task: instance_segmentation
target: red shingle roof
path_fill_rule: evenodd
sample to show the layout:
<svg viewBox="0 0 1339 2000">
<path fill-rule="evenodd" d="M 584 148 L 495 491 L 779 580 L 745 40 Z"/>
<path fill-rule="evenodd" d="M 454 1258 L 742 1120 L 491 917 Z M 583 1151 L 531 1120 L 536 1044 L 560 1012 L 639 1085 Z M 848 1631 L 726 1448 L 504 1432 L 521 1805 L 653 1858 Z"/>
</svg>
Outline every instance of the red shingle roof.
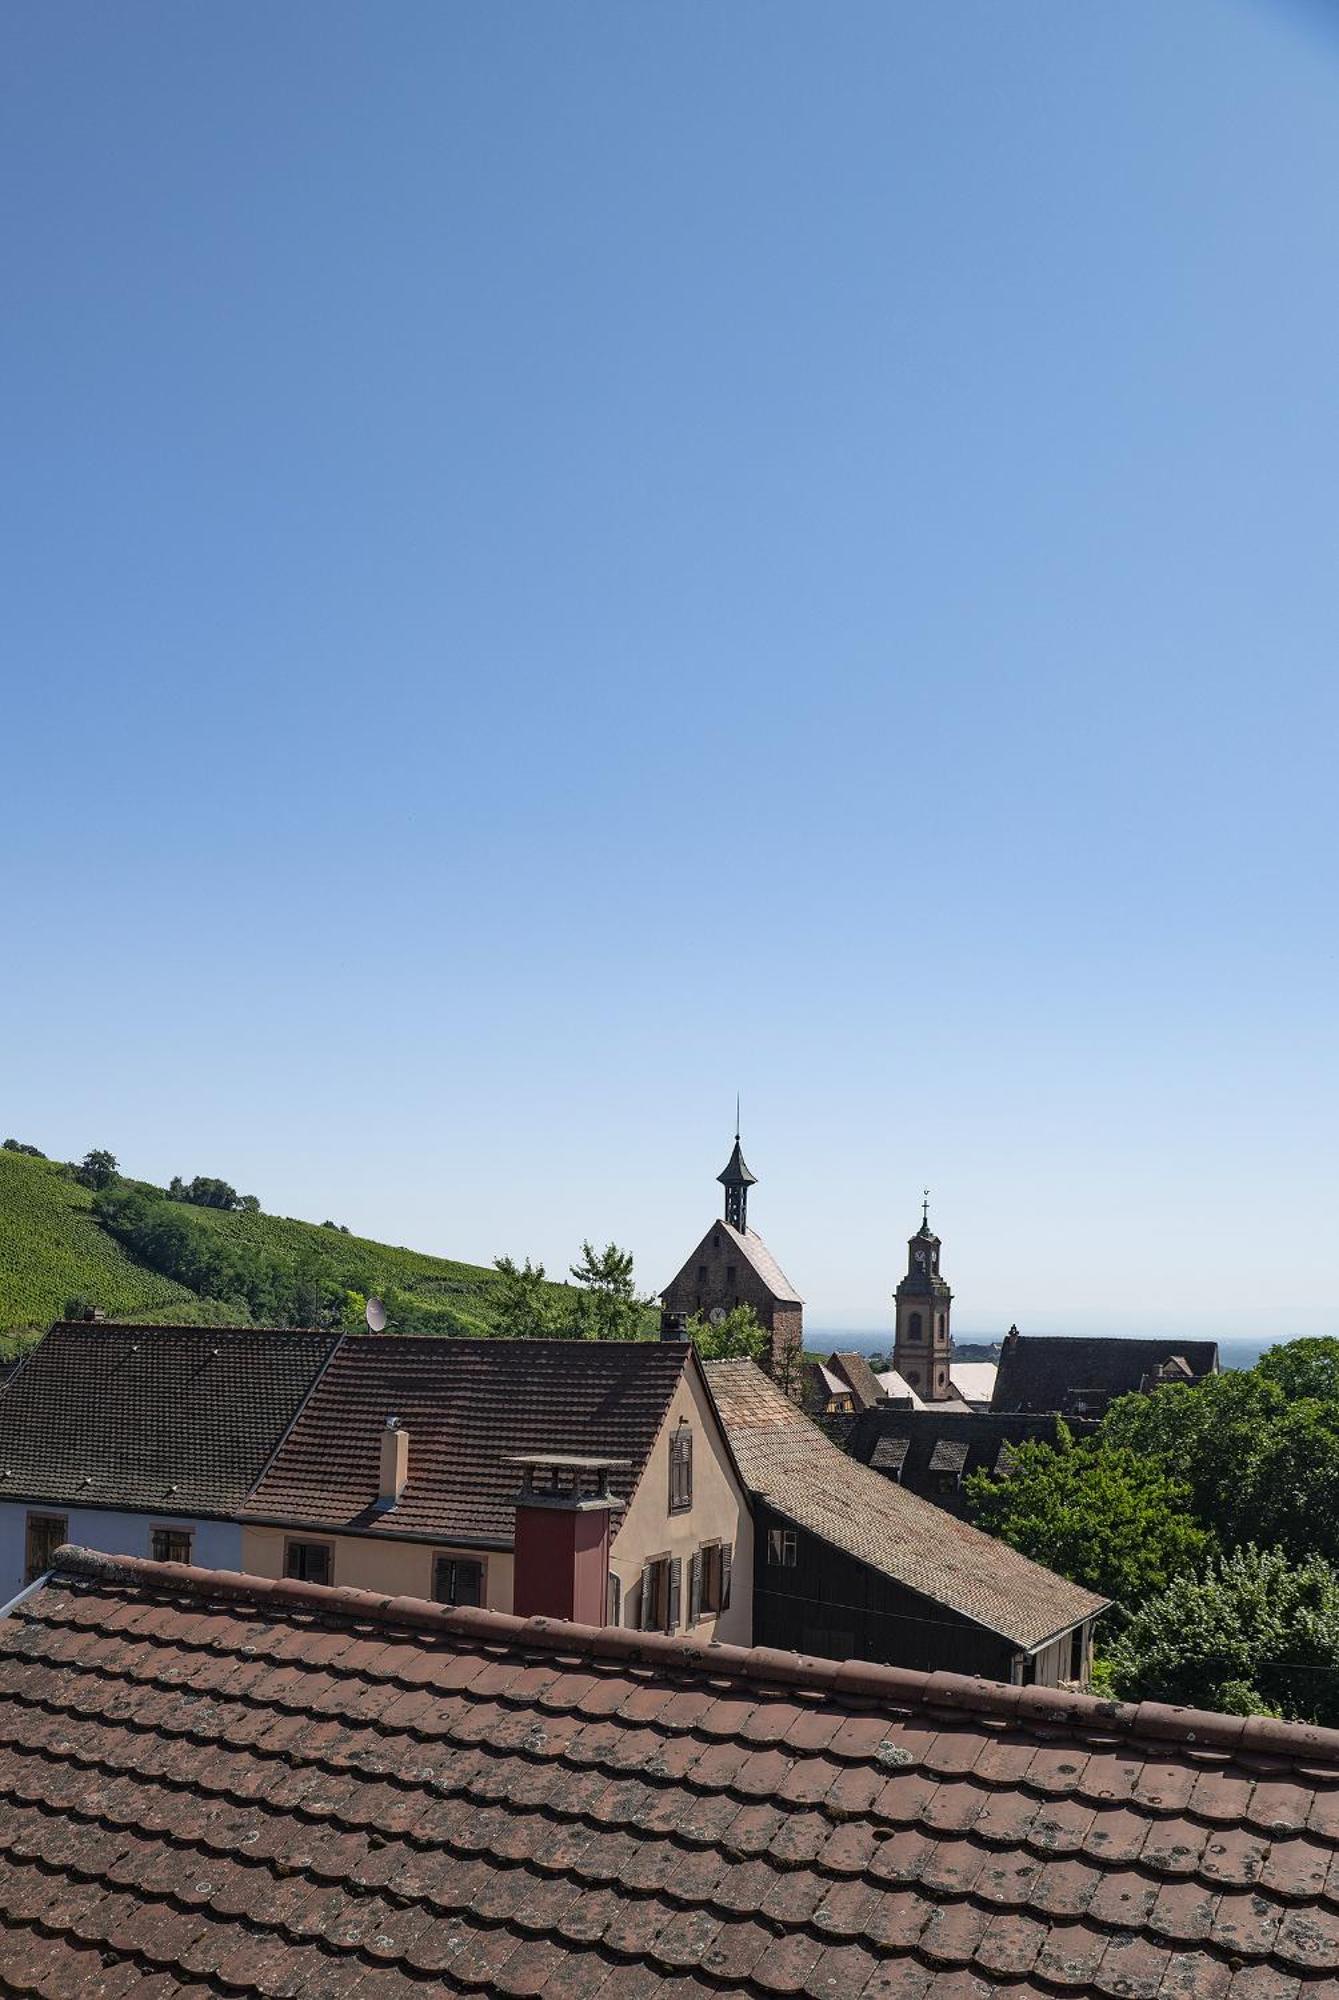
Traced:
<svg viewBox="0 0 1339 2000">
<path fill-rule="evenodd" d="M 374 1526 L 380 1533 L 511 1544 L 518 1475 L 512 1457 L 543 1450 L 590 1453 L 628 1461 L 629 1471 L 614 1474 L 610 1489 L 626 1500 L 635 1487 L 691 1351 L 688 1343 L 361 1337 L 347 1340 L 244 1508 L 244 1516 L 327 1526 Z M 377 1514 L 380 1439 L 387 1415 L 396 1414 L 408 1433 L 408 1483 L 394 1510 Z"/>
<path fill-rule="evenodd" d="M 312 2000 L 426 2000 L 433 1994 L 544 1995 L 546 2000 L 734 2000 L 785 1993 L 835 2000 L 988 2000 L 989 1995 L 1205 1996 L 1205 2000 L 1320 2000 L 1339 1975 L 1339 1732 L 872 1667 L 550 1623 L 67 1551 L 56 1574 L 0 1623 L 0 1990 L 75 2000 L 161 2000 L 235 1992 Z"/>
</svg>

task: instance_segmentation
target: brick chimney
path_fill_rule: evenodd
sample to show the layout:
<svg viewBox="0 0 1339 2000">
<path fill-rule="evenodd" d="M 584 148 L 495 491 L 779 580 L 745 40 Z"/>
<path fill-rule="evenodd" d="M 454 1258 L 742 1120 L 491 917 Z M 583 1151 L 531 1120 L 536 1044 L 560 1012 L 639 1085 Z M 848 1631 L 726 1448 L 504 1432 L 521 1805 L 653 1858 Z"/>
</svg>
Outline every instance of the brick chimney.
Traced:
<svg viewBox="0 0 1339 2000">
<path fill-rule="evenodd" d="M 608 1491 L 610 1473 L 627 1467 L 627 1461 L 542 1452 L 510 1460 L 521 1472 L 521 1488 L 516 1497 L 513 1609 L 517 1616 L 545 1616 L 599 1627 L 606 1623 L 612 1516 L 626 1504 Z"/>
<path fill-rule="evenodd" d="M 399 1417 L 392 1415 L 387 1417 L 380 1439 L 380 1456 L 378 1510 L 389 1511 L 398 1504 L 407 1482 L 409 1434 L 401 1425 Z"/>
<path fill-rule="evenodd" d="M 685 1343 L 689 1340 L 688 1325 L 688 1316 L 686 1312 L 672 1309 L 663 1309 L 660 1318 L 660 1341 L 670 1343 Z"/>
</svg>

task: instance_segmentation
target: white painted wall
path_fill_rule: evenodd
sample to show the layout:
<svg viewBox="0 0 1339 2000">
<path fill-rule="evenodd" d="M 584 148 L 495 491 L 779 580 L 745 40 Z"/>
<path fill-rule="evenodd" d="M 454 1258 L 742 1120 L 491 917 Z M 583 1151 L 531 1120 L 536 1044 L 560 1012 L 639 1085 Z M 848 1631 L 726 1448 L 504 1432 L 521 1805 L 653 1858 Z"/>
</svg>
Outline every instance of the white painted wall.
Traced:
<svg viewBox="0 0 1339 2000">
<path fill-rule="evenodd" d="M 0 1503 L 0 1603 L 7 1602 L 25 1586 L 27 1518 L 30 1512 L 67 1517 L 67 1541 L 107 1553 L 145 1558 L 151 1555 L 151 1531 L 156 1527 L 188 1528 L 193 1533 L 192 1562 L 204 1567 L 240 1570 L 242 1566 L 242 1530 L 238 1523 L 196 1519 L 186 1516 L 8 1501 Z"/>
</svg>

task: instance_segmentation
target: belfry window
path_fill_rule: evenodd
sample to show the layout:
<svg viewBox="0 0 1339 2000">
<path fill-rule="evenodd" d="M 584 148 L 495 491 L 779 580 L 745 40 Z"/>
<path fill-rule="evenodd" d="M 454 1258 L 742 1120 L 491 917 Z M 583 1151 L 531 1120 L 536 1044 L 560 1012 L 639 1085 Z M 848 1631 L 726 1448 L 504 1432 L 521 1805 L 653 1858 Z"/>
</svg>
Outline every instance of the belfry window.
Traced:
<svg viewBox="0 0 1339 2000">
<path fill-rule="evenodd" d="M 922 1315 L 918 1312 L 913 1312 L 909 1317 L 907 1330 L 909 1338 L 916 1340 L 920 1339 L 922 1332 Z"/>
</svg>

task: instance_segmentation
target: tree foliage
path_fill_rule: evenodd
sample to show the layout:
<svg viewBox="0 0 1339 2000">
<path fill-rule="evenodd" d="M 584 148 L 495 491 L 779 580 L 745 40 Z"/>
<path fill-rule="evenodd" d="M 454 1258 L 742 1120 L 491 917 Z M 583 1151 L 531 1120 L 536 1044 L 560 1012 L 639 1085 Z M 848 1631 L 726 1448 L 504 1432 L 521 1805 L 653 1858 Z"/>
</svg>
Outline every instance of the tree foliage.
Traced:
<svg viewBox="0 0 1339 2000">
<path fill-rule="evenodd" d="M 760 1324 L 753 1306 L 742 1304 L 734 1308 L 717 1321 L 698 1315 L 688 1321 L 688 1333 L 703 1360 L 745 1358 L 760 1362 L 767 1357 L 770 1336 L 767 1329 Z"/>
<path fill-rule="evenodd" d="M 47 1157 L 40 1149 L 33 1145 L 18 1141 L 12 1138 L 6 1138 L 3 1142 L 3 1150 L 16 1153 L 41 1160 Z"/>
<path fill-rule="evenodd" d="M 1109 1661 L 1112 1690 L 1125 1700 L 1155 1699 L 1236 1713 L 1266 1712 L 1336 1727 L 1339 1720 L 1339 1572 L 1318 1557 L 1293 1565 L 1281 1550 L 1262 1551 L 1249 1544 L 1207 1564 L 1201 1575 L 1181 1575 L 1141 1608 L 1111 1650 Z"/>
<path fill-rule="evenodd" d="M 578 1338 L 610 1340 L 633 1340 L 642 1337 L 648 1300 L 639 1296 L 634 1279 L 632 1255 L 611 1242 L 598 1254 L 590 1241 L 583 1241 L 580 1260 L 571 1267 L 571 1276 L 578 1288 L 572 1305 L 572 1330 Z"/>
<path fill-rule="evenodd" d="M 1339 1339 L 1331 1337 L 1314 1337 L 1283 1343 L 1265 1353 L 1253 1372 L 1264 1380 L 1276 1384 L 1288 1400 L 1313 1399 L 1339 1402 Z"/>
<path fill-rule="evenodd" d="M 495 1333 L 501 1338 L 527 1338 L 560 1337 L 571 1333 L 570 1312 L 560 1312 L 560 1296 L 546 1280 L 544 1264 L 532 1264 L 528 1256 L 520 1267 L 508 1256 L 496 1258 L 494 1264 L 499 1281 L 492 1294 Z"/>
<path fill-rule="evenodd" d="M 73 1178 L 84 1186 L 96 1192 L 104 1190 L 114 1185 L 119 1177 L 117 1160 L 108 1150 L 96 1149 L 88 1152 L 73 1171 Z"/>
<path fill-rule="evenodd" d="M 1116 1603 L 1115 1623 L 1205 1557 L 1213 1538 L 1187 1515 L 1188 1487 L 1132 1450 L 1093 1439 L 1076 1444 L 1063 1424 L 1055 1446 L 1030 1441 L 1013 1450 L 1011 1473 L 999 1480 L 979 1471 L 965 1485 L 976 1524 L 1037 1561 Z"/>
<path fill-rule="evenodd" d="M 216 1209 L 228 1212 L 258 1213 L 260 1206 L 257 1197 L 240 1195 L 228 1182 L 213 1177 L 197 1176 L 188 1184 L 179 1176 L 174 1176 L 167 1189 L 167 1199 L 197 1206 Z"/>
</svg>

